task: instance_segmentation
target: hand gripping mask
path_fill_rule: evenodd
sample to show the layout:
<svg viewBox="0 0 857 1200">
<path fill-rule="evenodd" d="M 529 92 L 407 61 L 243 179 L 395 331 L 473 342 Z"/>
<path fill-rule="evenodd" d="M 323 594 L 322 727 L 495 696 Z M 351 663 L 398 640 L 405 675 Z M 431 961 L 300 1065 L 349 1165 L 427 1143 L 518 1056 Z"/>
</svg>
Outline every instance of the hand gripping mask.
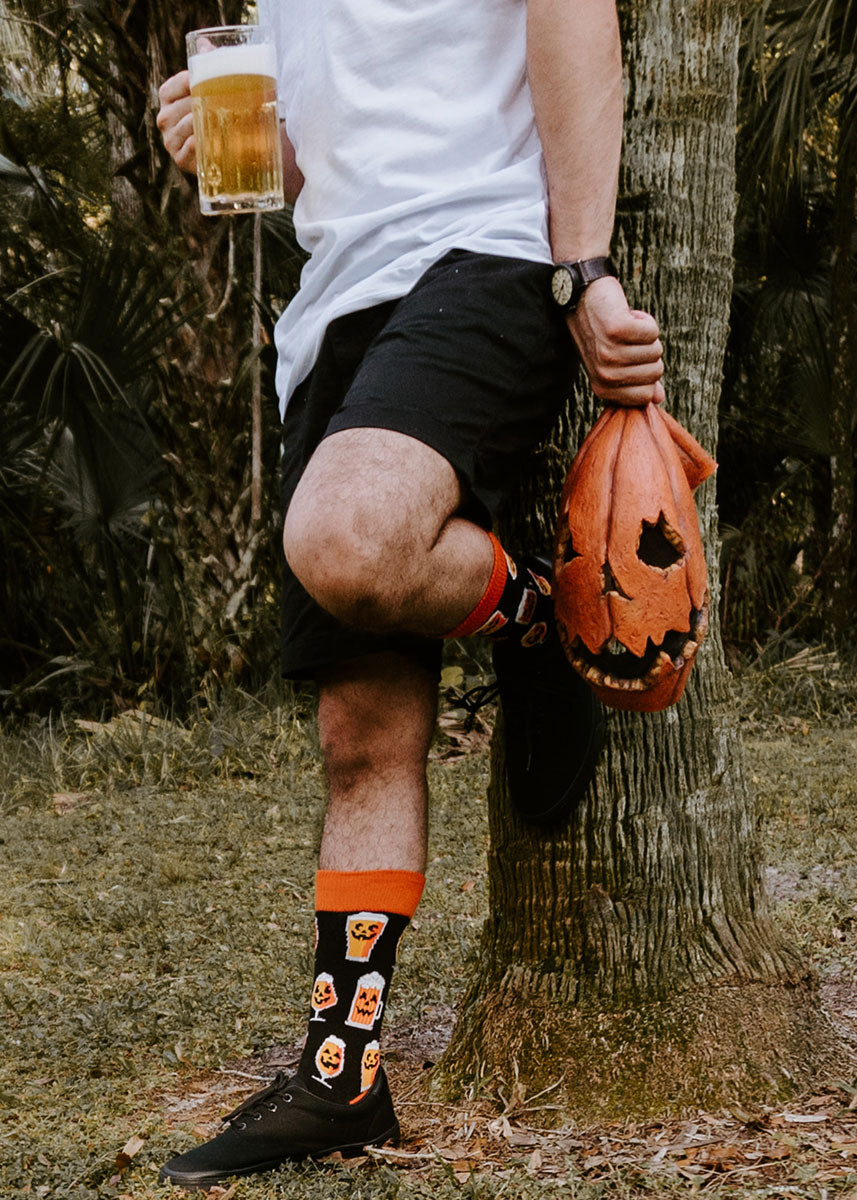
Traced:
<svg viewBox="0 0 857 1200">
<path fill-rule="evenodd" d="M 554 601 L 557 626 L 568 659 L 606 705 L 621 709 L 660 711 L 680 699 L 708 622 L 709 598 L 705 560 L 692 491 L 716 469 L 716 463 L 677 422 L 653 403 L 641 408 L 608 406 L 584 441 L 572 465 L 562 493 L 554 561 Z"/>
</svg>

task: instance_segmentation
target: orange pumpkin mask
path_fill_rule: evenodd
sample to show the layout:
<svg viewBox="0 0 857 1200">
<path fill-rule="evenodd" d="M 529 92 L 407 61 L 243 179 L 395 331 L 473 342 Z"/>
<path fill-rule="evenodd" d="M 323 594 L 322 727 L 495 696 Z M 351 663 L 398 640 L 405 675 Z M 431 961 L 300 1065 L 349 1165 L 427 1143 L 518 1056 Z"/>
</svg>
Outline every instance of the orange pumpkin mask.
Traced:
<svg viewBox="0 0 857 1200">
<path fill-rule="evenodd" d="M 585 440 L 572 465 L 562 495 L 554 561 L 554 600 L 558 630 L 569 660 L 605 704 L 624 709 L 659 711 L 680 699 L 708 621 L 708 592 L 706 567 L 692 490 L 716 469 L 716 463 L 677 422 L 653 403 L 641 408 L 608 406 Z"/>
</svg>

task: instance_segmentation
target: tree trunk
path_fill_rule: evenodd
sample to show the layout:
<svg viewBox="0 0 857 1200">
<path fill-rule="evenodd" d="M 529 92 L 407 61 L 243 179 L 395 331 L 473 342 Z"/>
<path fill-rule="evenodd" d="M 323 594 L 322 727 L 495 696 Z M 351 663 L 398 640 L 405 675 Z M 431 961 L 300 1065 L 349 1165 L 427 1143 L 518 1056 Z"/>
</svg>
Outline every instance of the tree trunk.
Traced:
<svg viewBox="0 0 857 1200">
<path fill-rule="evenodd" d="M 838 149 L 834 201 L 834 248 L 831 278 L 831 388 L 830 433 L 831 517 L 824 578 L 826 632 L 838 644 L 851 636 L 855 596 L 853 576 L 855 483 L 853 428 L 854 400 L 853 396 L 854 340 L 855 335 L 853 284 L 854 269 L 855 203 L 857 196 L 857 151 L 849 134 L 847 104 L 843 101 L 839 124 Z"/>
<path fill-rule="evenodd" d="M 754 813 L 745 781 L 740 740 L 715 618 L 684 699 L 672 711 L 652 716 L 610 713 L 607 747 L 594 784 L 568 826 L 548 836 L 519 822 L 508 801 L 501 729 L 494 740 L 490 793 L 489 916 L 483 932 L 477 975 L 462 1005 L 450 1048 L 437 1069 L 438 1089 L 454 1093 L 477 1076 L 505 1084 L 519 1102 L 547 1087 L 556 1118 L 656 1114 L 684 1106 L 776 1095 L 806 1077 L 830 1044 L 815 1010 L 809 974 L 769 920 L 762 882 Z M 736 0 L 628 0 L 621 5 L 627 60 L 626 141 L 615 252 L 633 302 L 656 313 L 666 338 L 668 407 L 706 447 L 713 450 L 730 300 L 739 14 Z M 555 518 L 556 494 L 574 449 L 595 415 L 592 403 L 580 397 L 550 445 L 538 453 L 531 477 L 510 508 L 504 532 L 512 545 L 549 543 Z M 717 612 L 715 491 L 711 480 L 697 494 L 713 587 L 712 612 Z"/>
</svg>

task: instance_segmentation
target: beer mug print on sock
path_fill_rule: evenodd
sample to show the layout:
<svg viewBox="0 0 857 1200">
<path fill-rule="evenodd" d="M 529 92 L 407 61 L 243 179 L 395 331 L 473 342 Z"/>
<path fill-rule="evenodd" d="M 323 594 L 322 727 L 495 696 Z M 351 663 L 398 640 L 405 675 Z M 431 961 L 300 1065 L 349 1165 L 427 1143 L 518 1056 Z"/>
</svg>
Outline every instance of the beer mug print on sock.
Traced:
<svg viewBox="0 0 857 1200">
<path fill-rule="evenodd" d="M 373 1086 L 380 1063 L 381 1054 L 378 1040 L 372 1040 L 365 1046 L 361 1061 L 361 1092 L 367 1091 Z"/>
<path fill-rule="evenodd" d="M 389 918 L 384 914 L 363 911 L 351 914 L 347 918 L 346 926 L 347 944 L 346 957 L 349 962 L 367 962 L 374 946 L 386 927 Z"/>
<path fill-rule="evenodd" d="M 187 44 L 200 205 L 203 215 L 269 211 L 284 208 L 282 154 L 276 91 L 277 61 L 271 30 L 249 24 L 197 30 L 187 34 Z"/>
<path fill-rule="evenodd" d="M 349 1026 L 369 1030 L 380 1017 L 383 1009 L 383 1003 L 381 996 L 385 986 L 385 979 L 377 972 L 371 972 L 360 977 L 348 1016 L 344 1023 Z"/>
</svg>

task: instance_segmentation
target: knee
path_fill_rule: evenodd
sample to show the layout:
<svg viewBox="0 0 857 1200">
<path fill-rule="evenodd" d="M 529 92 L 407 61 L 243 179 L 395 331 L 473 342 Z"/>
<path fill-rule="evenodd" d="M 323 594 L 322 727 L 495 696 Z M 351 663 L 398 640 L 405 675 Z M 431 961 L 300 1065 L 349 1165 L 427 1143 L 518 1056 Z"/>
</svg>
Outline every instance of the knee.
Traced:
<svg viewBox="0 0 857 1200">
<path fill-rule="evenodd" d="M 362 519 L 352 511 L 346 512 L 318 505 L 309 512 L 305 504 L 292 501 L 284 523 L 283 546 L 287 562 L 301 584 L 320 606 L 343 622 L 358 628 L 381 631 L 396 628 L 406 608 L 401 571 L 397 576 L 398 556 L 379 533 L 373 535 L 371 518 Z"/>
<path fill-rule="evenodd" d="M 364 783 L 371 782 L 373 789 L 391 780 L 423 778 L 425 771 L 426 758 L 434 730 L 437 690 L 435 676 L 418 669 L 405 688 L 394 677 L 386 681 L 382 678 L 367 684 L 354 683 L 321 689 L 319 708 L 319 732 L 322 755 L 331 795 L 344 796 L 360 790 Z"/>
</svg>

